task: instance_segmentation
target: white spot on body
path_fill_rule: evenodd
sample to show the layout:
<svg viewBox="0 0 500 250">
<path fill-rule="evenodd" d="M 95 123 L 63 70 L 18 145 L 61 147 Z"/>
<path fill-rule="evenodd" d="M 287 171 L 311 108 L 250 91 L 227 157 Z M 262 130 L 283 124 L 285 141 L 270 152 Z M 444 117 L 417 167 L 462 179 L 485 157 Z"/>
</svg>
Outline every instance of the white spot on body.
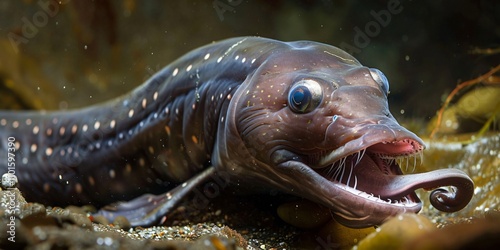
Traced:
<svg viewBox="0 0 500 250">
<path fill-rule="evenodd" d="M 32 131 L 34 135 L 37 135 L 39 131 L 39 127 L 38 126 L 34 126 Z"/>
<path fill-rule="evenodd" d="M 78 126 L 75 124 L 74 124 L 71 129 L 71 132 L 73 135 L 76 134 L 77 130 L 78 130 Z"/>
<path fill-rule="evenodd" d="M 65 133 L 65 128 L 63 125 L 61 128 L 60 126 L 59 132 L 60 136 L 63 136 Z"/>
<path fill-rule="evenodd" d="M 32 120 L 28 118 L 27 120 L 26 118 L 25 124 L 29 126 L 30 125 L 32 124 Z"/>
<path fill-rule="evenodd" d="M 53 135 L 52 134 L 52 129 L 50 128 L 49 127 L 46 131 L 46 135 L 49 136 Z"/>
<path fill-rule="evenodd" d="M 97 120 L 94 124 L 94 129 L 97 130 L 98 130 L 100 126 L 100 122 L 98 121 Z"/>
<path fill-rule="evenodd" d="M 82 127 L 82 131 L 85 132 L 88 130 L 88 125 L 86 124 L 85 123 Z"/>
<path fill-rule="evenodd" d="M 110 128 L 113 129 L 115 127 L 116 123 L 116 121 L 115 120 L 111 120 L 110 124 Z"/>
<path fill-rule="evenodd" d="M 134 110 L 132 109 L 130 109 L 128 115 L 129 119 L 130 118 L 134 115 Z"/>
<path fill-rule="evenodd" d="M 19 122 L 17 121 L 13 121 L 12 124 L 13 129 L 14 128 L 18 128 L 19 126 Z"/>
<path fill-rule="evenodd" d="M 47 147 L 45 151 L 45 154 L 48 156 L 52 155 L 53 151 L 53 150 L 51 147 Z"/>
<path fill-rule="evenodd" d="M 217 59 L 217 63 L 220 63 L 223 58 L 223 56 L 222 56 Z"/>
<path fill-rule="evenodd" d="M 178 68 L 175 68 L 172 74 L 173 78 L 174 77 L 178 74 Z"/>
<path fill-rule="evenodd" d="M 156 101 L 158 96 L 158 91 L 156 91 L 153 95 L 153 100 Z"/>
<path fill-rule="evenodd" d="M 147 104 L 147 100 L 145 97 L 142 101 L 142 108 L 145 109 Z"/>
<path fill-rule="evenodd" d="M 207 53 L 204 58 L 204 60 L 206 60 L 210 57 L 210 53 Z"/>
<path fill-rule="evenodd" d="M 30 148 L 31 153 L 35 153 L 37 150 L 37 144 L 32 144 Z"/>
<path fill-rule="evenodd" d="M 192 65 L 190 65 L 186 68 L 186 72 L 188 72 L 192 69 Z"/>
</svg>

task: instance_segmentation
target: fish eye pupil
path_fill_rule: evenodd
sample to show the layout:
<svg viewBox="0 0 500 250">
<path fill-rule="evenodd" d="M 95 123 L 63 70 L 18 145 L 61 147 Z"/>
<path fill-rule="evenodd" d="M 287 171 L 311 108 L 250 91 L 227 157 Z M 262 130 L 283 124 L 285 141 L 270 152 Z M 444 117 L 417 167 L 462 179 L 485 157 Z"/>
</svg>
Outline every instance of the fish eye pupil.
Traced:
<svg viewBox="0 0 500 250">
<path fill-rule="evenodd" d="M 293 95 L 293 100 L 295 104 L 300 105 L 304 99 L 306 94 L 305 93 L 306 89 L 305 91 L 303 87 L 296 89 Z"/>
</svg>

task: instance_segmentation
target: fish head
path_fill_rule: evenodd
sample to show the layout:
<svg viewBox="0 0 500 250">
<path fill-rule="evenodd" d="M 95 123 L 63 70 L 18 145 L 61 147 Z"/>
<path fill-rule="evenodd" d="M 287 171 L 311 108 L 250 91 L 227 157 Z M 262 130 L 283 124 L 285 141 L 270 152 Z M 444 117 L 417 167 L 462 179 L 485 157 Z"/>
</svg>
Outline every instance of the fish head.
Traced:
<svg viewBox="0 0 500 250">
<path fill-rule="evenodd" d="M 401 126 L 391 114 L 388 106 L 389 82 L 380 70 L 363 66 L 349 54 L 335 47 L 311 42 L 295 42 L 285 51 L 274 51 L 261 65 L 239 88 L 229 104 L 227 118 L 219 139 L 223 141 L 224 149 L 217 149 L 218 153 L 224 155 L 227 171 L 237 171 L 240 178 L 253 181 L 258 185 L 274 188 L 315 201 L 329 208 L 334 218 L 344 225 L 352 227 L 364 227 L 381 224 L 390 217 L 406 212 L 416 213 L 421 210 L 422 203 L 414 191 L 418 188 L 433 188 L 441 185 L 452 176 L 460 180 L 469 178 L 459 173 L 443 173 L 437 177 L 431 173 L 424 175 L 404 175 L 398 162 L 418 162 L 425 146 L 422 140 L 412 132 Z M 454 209 L 468 203 L 462 201 Z"/>
</svg>

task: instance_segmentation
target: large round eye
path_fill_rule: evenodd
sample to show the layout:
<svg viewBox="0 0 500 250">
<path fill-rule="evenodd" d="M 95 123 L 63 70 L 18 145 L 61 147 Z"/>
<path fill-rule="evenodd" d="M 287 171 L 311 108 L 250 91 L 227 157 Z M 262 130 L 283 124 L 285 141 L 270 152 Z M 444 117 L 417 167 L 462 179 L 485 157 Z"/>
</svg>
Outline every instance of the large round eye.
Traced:
<svg viewBox="0 0 500 250">
<path fill-rule="evenodd" d="M 305 79 L 297 82 L 292 87 L 289 93 L 288 98 L 288 102 L 290 107 L 294 112 L 301 113 L 306 113 L 311 111 L 315 109 L 320 103 L 322 99 L 322 89 L 319 83 L 313 80 L 309 79 Z"/>
<path fill-rule="evenodd" d="M 388 80 L 384 74 L 379 70 L 374 68 L 370 68 L 370 73 L 372 77 L 380 86 L 383 92 L 387 95 L 389 94 L 389 84 Z"/>
</svg>

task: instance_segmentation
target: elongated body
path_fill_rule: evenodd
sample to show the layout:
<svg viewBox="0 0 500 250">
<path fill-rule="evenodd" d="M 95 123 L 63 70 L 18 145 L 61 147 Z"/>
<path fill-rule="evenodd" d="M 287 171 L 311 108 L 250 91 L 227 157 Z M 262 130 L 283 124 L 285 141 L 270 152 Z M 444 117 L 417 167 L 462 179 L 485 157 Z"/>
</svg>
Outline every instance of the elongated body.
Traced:
<svg viewBox="0 0 500 250">
<path fill-rule="evenodd" d="M 421 205 L 413 190 L 417 188 L 432 188 L 451 185 L 457 188 L 456 194 L 437 189 L 431 196 L 434 206 L 445 211 L 456 211 L 466 205 L 472 196 L 473 183 L 465 174 L 457 170 L 443 170 L 416 175 L 403 175 L 394 159 L 419 155 L 424 147 L 420 139 L 397 123 L 387 107 L 388 81 L 380 71 L 362 66 L 358 61 L 338 48 L 310 41 L 285 42 L 253 37 L 243 37 L 226 40 L 196 49 L 166 67 L 128 95 L 106 103 L 79 110 L 59 112 L 0 112 L 0 164 L 2 172 L 7 172 L 9 140 L 15 140 L 15 173 L 19 180 L 19 186 L 28 200 L 54 205 L 87 204 L 104 205 L 114 201 L 128 200 L 146 193 L 168 193 L 156 197 L 155 204 L 145 204 L 153 198 L 133 200 L 134 208 L 119 206 L 109 216 L 124 212 L 131 218 L 166 212 L 193 187 L 215 174 L 224 177 L 233 184 L 244 185 L 247 189 L 269 187 L 310 199 L 331 208 L 338 220 L 347 225 L 357 227 L 379 224 L 390 216 L 404 212 L 419 212 Z M 137 219 L 135 225 L 148 224 L 143 220 Z M 165 209 L 152 209 L 162 204 Z"/>
</svg>

